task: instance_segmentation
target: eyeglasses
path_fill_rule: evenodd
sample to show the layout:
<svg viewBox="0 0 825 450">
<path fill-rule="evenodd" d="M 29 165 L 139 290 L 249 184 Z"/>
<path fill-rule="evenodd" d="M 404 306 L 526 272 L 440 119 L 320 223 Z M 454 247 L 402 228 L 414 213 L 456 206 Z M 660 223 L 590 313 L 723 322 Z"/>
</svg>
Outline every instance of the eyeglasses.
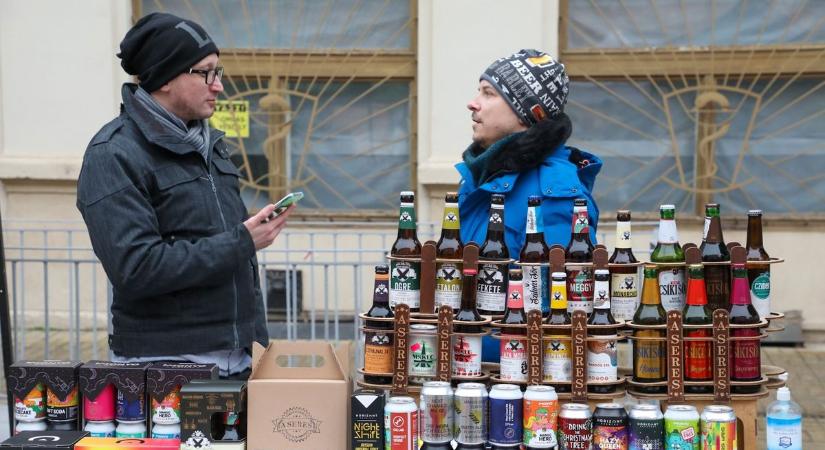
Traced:
<svg viewBox="0 0 825 450">
<path fill-rule="evenodd" d="M 190 68 L 187 73 L 192 74 L 197 74 L 203 76 L 207 85 L 211 85 L 216 81 L 220 81 L 223 75 L 224 71 L 223 67 L 219 66 L 209 70 L 197 69 Z"/>
</svg>

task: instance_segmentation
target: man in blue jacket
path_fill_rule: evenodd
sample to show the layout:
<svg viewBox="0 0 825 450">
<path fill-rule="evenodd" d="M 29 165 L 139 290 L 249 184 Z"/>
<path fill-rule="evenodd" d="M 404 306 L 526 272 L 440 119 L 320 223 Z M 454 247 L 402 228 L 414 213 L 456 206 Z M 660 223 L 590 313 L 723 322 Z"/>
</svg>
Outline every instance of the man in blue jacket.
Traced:
<svg viewBox="0 0 825 450">
<path fill-rule="evenodd" d="M 565 145 L 572 132 L 572 123 L 563 111 L 569 89 L 569 82 L 564 66 L 545 53 L 531 49 L 521 51 L 494 61 L 481 75 L 477 94 L 468 105 L 473 123 L 473 142 L 462 154 L 463 161 L 455 166 L 462 177 L 459 192 L 459 206 L 461 221 L 461 237 L 464 243 L 474 241 L 480 245 L 484 242 L 488 223 L 491 194 L 503 194 L 505 198 L 505 239 L 511 258 L 517 259 L 524 243 L 528 196 L 542 196 L 541 213 L 545 240 L 548 245 L 559 244 L 565 246 L 569 243 L 574 199 L 587 198 L 590 222 L 591 242 L 596 242 L 595 234 L 599 212 L 591 193 L 595 179 L 602 166 L 601 160 L 594 155 Z M 485 336 L 483 343 L 483 361 L 499 362 L 499 346 L 497 341 Z"/>
<path fill-rule="evenodd" d="M 468 105 L 473 122 L 473 142 L 463 153 L 463 161 L 455 166 L 462 177 L 459 192 L 459 205 L 462 224 L 461 235 L 463 242 L 483 243 L 486 233 L 491 195 L 496 193 L 505 195 L 505 238 L 511 257 L 517 259 L 524 242 L 528 196 L 537 195 L 543 198 L 541 209 L 545 239 L 548 245 L 559 244 L 566 246 L 569 242 L 574 198 L 585 198 L 588 202 L 591 236 L 594 243 L 599 211 L 591 194 L 595 178 L 603 164 L 595 155 L 564 145 L 572 131 L 571 121 L 563 111 L 569 88 L 569 82 L 564 66 L 545 53 L 535 50 L 522 50 L 514 54 L 496 60 L 481 75 L 477 94 Z"/>
</svg>

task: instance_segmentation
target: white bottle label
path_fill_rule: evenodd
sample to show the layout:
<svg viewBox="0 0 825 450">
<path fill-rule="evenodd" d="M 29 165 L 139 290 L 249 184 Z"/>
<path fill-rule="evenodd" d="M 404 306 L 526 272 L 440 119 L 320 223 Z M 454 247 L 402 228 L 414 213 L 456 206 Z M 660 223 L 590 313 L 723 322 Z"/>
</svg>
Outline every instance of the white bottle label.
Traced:
<svg viewBox="0 0 825 450">
<path fill-rule="evenodd" d="M 617 380 L 617 370 L 618 366 L 616 345 L 615 341 L 601 340 L 594 340 L 587 343 L 588 352 L 587 353 L 587 376 L 588 382 L 608 382 Z"/>
<path fill-rule="evenodd" d="M 529 266 L 523 266 L 523 271 L 524 311 L 528 312 L 532 310 L 541 310 L 542 302 L 542 279 L 541 266 L 533 265 Z"/>
<path fill-rule="evenodd" d="M 675 220 L 663 219 L 659 223 L 658 243 L 678 243 L 678 233 Z"/>
<path fill-rule="evenodd" d="M 632 243 L 631 222 L 625 222 L 621 221 L 616 223 L 616 237 L 615 248 L 619 248 L 626 249 L 632 247 Z"/>
<path fill-rule="evenodd" d="M 478 273 L 477 292 L 477 307 L 482 310 L 489 311 L 504 312 L 507 298 L 507 284 L 505 281 L 505 274 L 502 269 L 506 270 L 506 266 L 494 264 L 482 264 Z"/>
<path fill-rule="evenodd" d="M 638 272 L 629 274 L 623 273 L 613 273 L 611 276 L 611 311 L 614 317 L 618 321 L 631 321 L 640 303 L 638 284 L 639 280 Z"/>
<path fill-rule="evenodd" d="M 665 268 L 660 271 L 658 277 L 662 305 L 666 312 L 673 311 L 682 311 L 685 304 L 685 273 L 683 268 Z"/>
<path fill-rule="evenodd" d="M 461 264 L 451 263 L 438 263 L 436 271 L 436 287 L 434 295 L 434 301 L 436 308 L 442 305 L 448 305 L 455 310 L 459 309 L 462 295 L 462 271 Z"/>
</svg>

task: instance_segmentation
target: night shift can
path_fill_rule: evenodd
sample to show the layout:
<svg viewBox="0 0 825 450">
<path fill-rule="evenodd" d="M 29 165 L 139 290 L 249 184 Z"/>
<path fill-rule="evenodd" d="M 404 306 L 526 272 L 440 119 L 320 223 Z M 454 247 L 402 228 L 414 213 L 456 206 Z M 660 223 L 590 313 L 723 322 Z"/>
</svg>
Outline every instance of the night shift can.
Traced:
<svg viewBox="0 0 825 450">
<path fill-rule="evenodd" d="M 109 420 L 105 421 L 91 421 L 91 420 L 86 423 L 84 430 L 90 433 L 90 437 L 102 437 L 104 438 L 115 437 L 116 427 L 114 421 Z"/>
<path fill-rule="evenodd" d="M 592 414 L 587 404 L 573 403 L 562 404 L 558 422 L 558 434 L 559 450 L 577 450 L 581 449 L 590 450 L 592 446 L 593 431 L 592 426 Z"/>
<path fill-rule="evenodd" d="M 701 436 L 702 450 L 737 450 L 736 417 L 732 408 L 725 405 L 708 405 L 704 409 L 701 415 Z"/>
<path fill-rule="evenodd" d="M 64 399 L 60 399 L 56 393 L 50 389 L 47 389 L 47 418 L 51 421 L 61 422 L 64 421 L 76 421 L 79 414 L 79 403 L 78 388 L 76 385 L 66 396 Z"/>
<path fill-rule="evenodd" d="M 385 442 L 385 450 L 417 450 L 418 446 L 418 409 L 413 398 L 404 396 L 390 398 L 385 407 L 384 413 L 385 431 L 386 435 Z"/>
<path fill-rule="evenodd" d="M 432 380 L 436 374 L 436 359 L 435 355 L 436 345 L 436 326 L 427 324 L 410 324 L 408 356 L 408 366 L 410 381 L 414 383 L 422 383 Z"/>
<path fill-rule="evenodd" d="M 384 421 L 385 399 L 383 391 L 367 389 L 358 389 L 353 392 L 351 399 L 351 450 L 375 450 L 382 449 L 385 436 L 384 427 Z"/>
<path fill-rule="evenodd" d="M 700 450 L 700 433 L 699 425 L 700 417 L 696 407 L 689 405 L 669 405 L 664 415 L 665 447 L 668 450 Z"/>
<path fill-rule="evenodd" d="M 15 397 L 15 409 L 14 416 L 17 421 L 26 422 L 32 422 L 44 420 L 46 416 L 46 388 L 42 383 L 38 383 L 22 398 Z"/>
<path fill-rule="evenodd" d="M 628 416 L 623 406 L 615 403 L 603 403 L 597 404 L 593 416 L 593 450 L 628 450 Z"/>
<path fill-rule="evenodd" d="M 523 440 L 523 396 L 519 386 L 511 384 L 497 384 L 492 386 L 489 396 L 490 408 L 489 443 L 502 447 L 517 447 Z"/>
<path fill-rule="evenodd" d="M 455 440 L 460 444 L 483 444 L 487 442 L 488 393 L 484 384 L 478 383 L 460 383 L 454 393 L 455 423 Z"/>
<path fill-rule="evenodd" d="M 424 384 L 421 391 L 419 408 L 421 437 L 422 442 L 433 444 L 440 443 L 448 443 L 453 439 L 454 419 L 454 407 L 453 390 L 449 382 L 437 381 L 429 381 Z"/>
<path fill-rule="evenodd" d="M 664 417 L 658 405 L 644 404 L 637 404 L 632 407 L 629 414 L 629 450 L 664 450 Z"/>
<path fill-rule="evenodd" d="M 138 395 L 138 398 L 133 400 L 126 397 L 122 391 L 118 389 L 117 393 L 116 406 L 116 417 L 119 422 L 132 422 L 143 421 L 146 417 L 146 413 L 144 395 Z"/>
<path fill-rule="evenodd" d="M 557 423 L 559 412 L 558 396 L 552 386 L 528 386 L 524 394 L 523 409 L 523 442 L 527 450 L 546 449 L 557 448 Z"/>
</svg>

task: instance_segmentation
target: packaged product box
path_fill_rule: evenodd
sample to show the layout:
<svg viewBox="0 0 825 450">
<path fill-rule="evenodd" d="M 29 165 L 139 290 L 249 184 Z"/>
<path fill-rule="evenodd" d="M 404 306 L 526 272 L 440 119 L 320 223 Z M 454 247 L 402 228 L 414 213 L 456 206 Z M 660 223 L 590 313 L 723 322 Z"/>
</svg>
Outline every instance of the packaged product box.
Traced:
<svg viewBox="0 0 825 450">
<path fill-rule="evenodd" d="M 80 388 L 82 396 L 91 399 L 96 399 L 106 390 L 108 385 L 113 385 L 117 400 L 117 409 L 116 419 L 127 421 L 145 421 L 147 416 L 146 397 L 146 370 L 152 363 L 99 361 L 93 360 L 82 365 L 79 370 Z M 90 420 L 85 415 L 88 411 L 84 411 L 84 420 Z"/>
<path fill-rule="evenodd" d="M 383 391 L 368 389 L 358 389 L 351 395 L 351 435 L 352 443 L 351 450 L 384 450 L 384 415 L 385 399 Z"/>
<path fill-rule="evenodd" d="M 349 368 L 350 348 L 348 343 L 335 348 L 329 343 L 314 341 L 275 341 L 266 348 L 253 343 L 253 368 L 248 384 L 248 411 L 247 450 L 346 450 L 350 441 L 349 424 L 349 409 L 350 393 Z"/>
<path fill-rule="evenodd" d="M 184 362 L 154 362 L 147 370 L 146 376 L 147 390 L 149 398 L 147 403 L 149 419 L 147 425 L 150 434 L 155 425 L 166 425 L 177 424 L 181 422 L 181 415 L 180 411 L 181 403 L 180 391 L 182 386 L 194 380 L 207 379 L 216 380 L 218 376 L 218 367 L 213 364 L 200 364 Z"/>
<path fill-rule="evenodd" d="M 131 449 L 146 450 L 180 450 L 180 441 L 176 439 L 152 439 L 146 438 L 142 439 L 130 438 L 111 438 L 85 437 L 78 442 L 73 449 L 78 450 L 127 450 Z"/>
<path fill-rule="evenodd" d="M 201 380 L 192 381 L 182 386 L 180 393 L 181 450 L 201 450 L 205 449 L 244 450 L 244 440 L 247 435 L 246 427 L 247 419 L 246 407 L 247 387 L 245 381 L 235 380 Z"/>
<path fill-rule="evenodd" d="M 43 450 L 71 450 L 75 445 L 79 441 L 90 433 L 83 431 L 23 431 L 0 443 L 0 450 L 34 449 Z"/>
<path fill-rule="evenodd" d="M 17 361 L 8 368 L 8 384 L 15 401 L 15 416 L 33 418 L 24 420 L 32 420 L 36 417 L 63 422 L 73 422 L 75 429 L 80 429 L 80 400 L 78 386 L 78 370 L 82 363 L 77 361 L 43 360 L 45 361 Z M 24 400 L 39 388 L 44 388 L 43 395 L 43 400 L 48 400 L 49 407 L 45 402 L 31 403 Z"/>
</svg>

